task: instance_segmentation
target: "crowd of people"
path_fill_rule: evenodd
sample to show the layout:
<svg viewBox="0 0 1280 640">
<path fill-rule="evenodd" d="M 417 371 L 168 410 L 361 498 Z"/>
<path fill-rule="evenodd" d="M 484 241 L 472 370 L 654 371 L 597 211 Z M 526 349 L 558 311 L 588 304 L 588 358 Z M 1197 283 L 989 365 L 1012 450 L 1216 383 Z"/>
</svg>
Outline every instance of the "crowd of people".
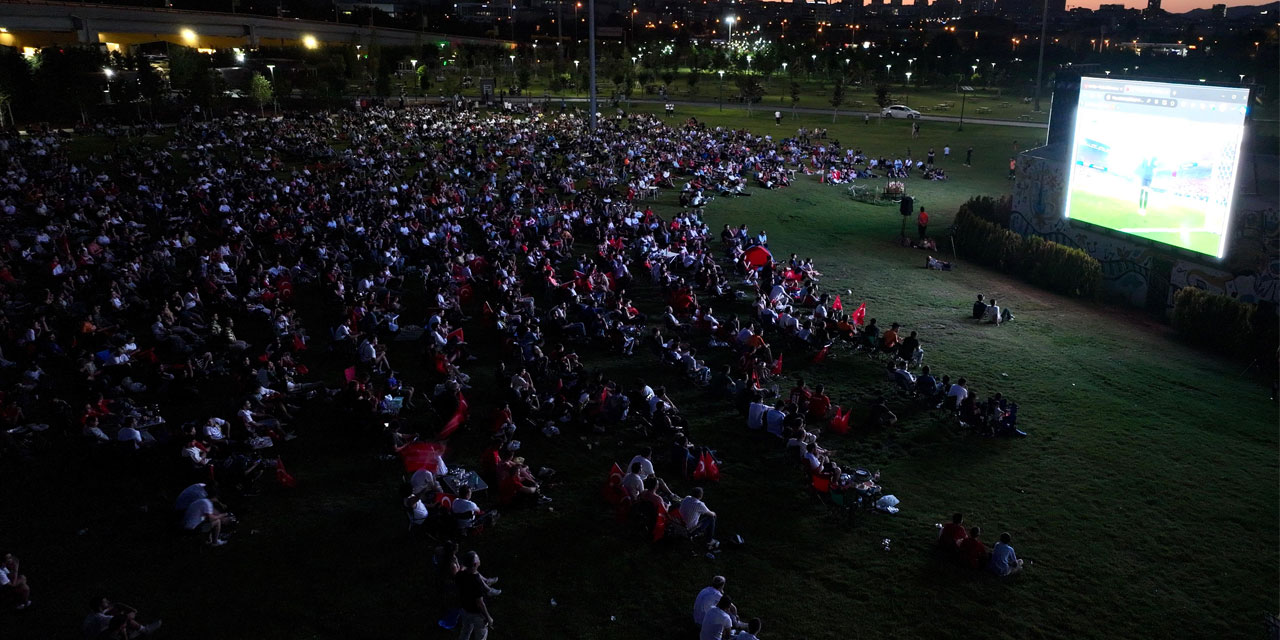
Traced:
<svg viewBox="0 0 1280 640">
<path fill-rule="evenodd" d="M 0 220 L 10 241 L 0 247 L 0 365 L 5 387 L 0 406 L 0 454 L 33 456 L 50 443 L 77 444 L 102 456 L 167 469 L 161 483 L 174 499 L 174 527 L 218 548 L 228 543 L 237 520 L 228 507 L 255 494 L 269 473 L 289 485 L 281 459 L 309 430 L 308 412 L 331 409 L 346 423 L 381 432 L 406 462 L 401 508 L 419 531 L 467 534 L 496 521 L 497 510 L 480 508 L 470 479 L 450 472 L 437 445 L 462 426 L 478 427 L 467 400 L 477 359 L 462 329 L 483 330 L 497 348 L 498 402 L 487 447 L 469 467 L 495 491 L 498 509 L 548 505 L 554 470 L 530 465 L 519 454 L 520 437 L 592 432 L 634 422 L 666 452 L 672 473 L 659 479 L 649 453 L 628 465 L 625 490 L 658 512 L 678 511 L 685 525 L 714 549 L 718 516 L 695 485 L 682 497 L 671 485 L 694 484 L 700 459 L 715 454 L 662 386 L 612 378 L 582 365 L 582 350 L 630 356 L 643 344 L 680 376 L 733 402 L 754 429 L 770 433 L 815 475 L 839 484 L 853 477 L 817 439 L 819 430 L 842 413 L 820 384 L 779 391 L 784 355 L 820 360 L 840 345 L 888 358 L 893 383 L 924 404 L 956 412 L 966 424 L 1003 426 L 1018 408 L 997 395 L 984 403 L 928 371 L 917 331 L 904 336 L 897 322 L 885 331 L 820 288 L 821 274 L 811 259 L 754 261 L 769 236 L 726 226 L 718 246 L 701 213 L 711 198 L 745 195 L 749 178 L 764 188 L 785 188 L 797 168 L 807 173 L 837 165 L 901 171 L 913 165 L 843 149 L 820 130 L 781 140 L 689 121 L 673 128 L 646 114 L 604 119 L 592 134 L 578 115 L 482 112 L 454 104 L 444 108 L 368 109 L 261 119 L 246 115 L 185 121 L 148 146 L 126 145 L 80 157 L 56 134 L 1 139 Z M 482 604 L 492 584 L 460 577 L 463 637 L 482 638 L 492 619 Z M 683 180 L 682 209 L 664 218 L 645 199 Z M 15 563 L 0 570 L 1 587 L 25 607 L 30 593 Z M 898 421 L 883 395 L 865 406 L 868 428 L 890 427 Z M 102 602 L 115 634 L 141 630 L 124 607 Z M 641 313 L 636 281 L 653 286 L 662 314 Z M 746 318 L 712 309 L 737 305 L 735 281 L 754 303 Z M 456 575 L 478 576 L 479 558 L 467 551 Z M 412 381 L 395 367 L 416 359 L 425 372 Z M 712 369 L 708 356 L 726 349 L 731 365 Z M 313 369 L 337 363 L 343 378 L 322 378 Z M 431 453 L 410 465 L 408 453 Z M 212 392 L 226 380 L 232 393 Z"/>
</svg>

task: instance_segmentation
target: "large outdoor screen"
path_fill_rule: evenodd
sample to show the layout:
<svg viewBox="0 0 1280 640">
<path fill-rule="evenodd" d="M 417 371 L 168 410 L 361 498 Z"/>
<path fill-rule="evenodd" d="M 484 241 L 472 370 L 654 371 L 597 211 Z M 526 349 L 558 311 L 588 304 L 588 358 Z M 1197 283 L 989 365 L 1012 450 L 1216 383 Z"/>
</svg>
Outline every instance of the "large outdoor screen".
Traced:
<svg viewBox="0 0 1280 640">
<path fill-rule="evenodd" d="M 1248 90 L 1199 84 L 1192 85 L 1088 77 L 1082 78 L 1074 129 L 1066 211 L 1069 218 L 1221 258 L 1225 248 L 1248 98 Z"/>
</svg>

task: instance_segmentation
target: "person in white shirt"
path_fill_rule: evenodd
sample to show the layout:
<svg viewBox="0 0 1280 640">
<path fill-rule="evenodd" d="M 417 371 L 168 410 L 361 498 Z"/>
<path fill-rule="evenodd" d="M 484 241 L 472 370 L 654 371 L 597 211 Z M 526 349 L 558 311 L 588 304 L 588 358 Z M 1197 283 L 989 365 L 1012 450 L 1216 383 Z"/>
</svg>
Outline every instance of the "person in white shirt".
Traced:
<svg viewBox="0 0 1280 640">
<path fill-rule="evenodd" d="M 630 466 L 630 472 L 625 475 L 621 482 L 621 487 L 632 500 L 635 500 L 644 489 L 644 477 L 641 463 L 633 461 Z"/>
<path fill-rule="evenodd" d="M 201 498 L 192 502 L 184 512 L 182 523 L 184 530 L 191 532 L 207 533 L 209 537 L 208 542 L 210 546 L 221 546 L 227 543 L 221 536 L 221 529 L 224 523 L 230 520 L 229 514 L 218 511 L 210 498 Z"/>
<path fill-rule="evenodd" d="M 730 611 L 734 610 L 732 599 L 727 595 L 723 595 L 714 607 L 708 610 L 701 623 L 701 628 L 699 640 L 722 640 L 731 629 L 744 629 L 745 625 L 737 621 Z"/>
<path fill-rule="evenodd" d="M 0 563 L 0 600 L 17 603 L 16 610 L 23 610 L 31 606 L 30 589 L 26 576 L 20 573 L 20 561 L 10 553 L 6 553 Z"/>
<path fill-rule="evenodd" d="M 91 602 L 92 609 L 82 624 L 82 635 L 87 640 L 95 640 L 106 637 L 116 638 L 123 637 L 131 638 L 148 637 L 161 627 L 163 621 L 157 620 L 149 624 L 143 625 L 136 620 L 137 610 L 130 606 L 122 603 L 114 603 L 104 597 L 96 597 Z"/>
<path fill-rule="evenodd" d="M 758 618 L 753 618 L 748 622 L 746 631 L 738 633 L 737 635 L 733 636 L 733 640 L 759 640 L 758 634 L 762 628 L 762 621 Z"/>
<path fill-rule="evenodd" d="M 782 437 L 784 422 L 787 416 L 783 409 L 783 404 L 780 400 L 774 406 L 765 413 L 764 419 L 766 430 L 770 433 L 778 437 Z"/>
<path fill-rule="evenodd" d="M 638 463 L 640 467 L 639 475 L 641 480 L 646 479 L 655 473 L 651 458 L 652 458 L 652 448 L 646 447 L 630 460 L 627 468 L 632 468 Z"/>
<path fill-rule="evenodd" d="M 947 395 L 946 402 L 954 408 L 958 408 L 968 395 L 968 391 L 965 385 L 967 382 L 965 378 L 960 378 L 951 388 Z"/>
<path fill-rule="evenodd" d="M 695 624 L 701 625 L 702 620 L 705 618 L 707 612 L 716 605 L 724 594 L 724 589 L 726 585 L 726 579 L 722 576 L 714 576 L 711 581 L 709 586 L 702 589 L 695 598 L 693 617 Z"/>
<path fill-rule="evenodd" d="M 680 503 L 679 512 L 691 536 L 705 532 L 709 540 L 708 547 L 718 546 L 715 536 L 716 520 L 717 514 L 709 509 L 702 499 L 704 493 L 702 487 L 695 487 L 692 491 L 690 496 L 684 498 Z"/>
<path fill-rule="evenodd" d="M 186 488 L 180 493 L 175 502 L 175 510 L 185 514 L 187 508 L 196 500 L 209 498 L 206 483 L 194 483 Z"/>
<path fill-rule="evenodd" d="M 997 303 L 997 300 L 993 298 L 988 306 L 986 307 L 982 322 L 995 324 L 998 326 L 1002 321 L 1001 310 Z"/>
<path fill-rule="evenodd" d="M 766 413 L 770 409 L 769 405 L 763 403 L 758 395 L 755 400 L 750 403 L 748 411 L 747 426 L 752 429 L 761 429 L 764 425 L 764 417 Z"/>
</svg>

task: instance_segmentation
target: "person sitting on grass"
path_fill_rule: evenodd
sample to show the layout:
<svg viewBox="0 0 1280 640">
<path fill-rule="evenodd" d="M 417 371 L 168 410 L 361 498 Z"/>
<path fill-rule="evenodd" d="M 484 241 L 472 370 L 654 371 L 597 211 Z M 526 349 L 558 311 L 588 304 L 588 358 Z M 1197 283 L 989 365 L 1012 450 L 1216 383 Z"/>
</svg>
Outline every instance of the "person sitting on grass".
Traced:
<svg viewBox="0 0 1280 640">
<path fill-rule="evenodd" d="M 708 586 L 703 588 L 698 594 L 695 599 L 693 614 L 694 623 L 700 627 L 707 613 L 717 605 L 725 594 L 726 580 L 723 576 L 714 576 Z M 730 614 L 736 614 L 736 607 Z"/>
<path fill-rule="evenodd" d="M 698 640 L 720 640 L 730 637 L 729 634 L 735 629 L 745 629 L 746 625 L 738 621 L 731 597 L 727 595 L 723 595 L 714 607 L 708 610 L 701 622 L 701 628 Z"/>
<path fill-rule="evenodd" d="M 974 526 L 969 530 L 968 534 L 960 543 L 958 549 L 959 558 L 962 564 L 972 569 L 980 569 L 986 561 L 988 553 L 985 545 L 980 539 L 981 531 L 980 527 Z"/>
<path fill-rule="evenodd" d="M 831 404 L 831 399 L 825 392 L 825 388 L 823 384 L 819 383 L 815 387 L 809 400 L 807 413 L 809 420 L 820 421 L 825 421 L 830 412 Z"/>
<path fill-rule="evenodd" d="M 717 520 L 717 514 L 708 508 L 703 501 L 704 492 L 702 487 L 694 487 L 690 495 L 684 498 L 679 505 L 679 513 L 691 537 L 702 534 L 706 534 L 708 549 L 713 549 L 719 546 L 718 541 L 714 538 Z"/>
<path fill-rule="evenodd" d="M 896 425 L 898 419 L 896 415 L 888 408 L 886 398 L 880 397 L 872 403 L 870 414 L 869 423 L 883 428 Z"/>
<path fill-rule="evenodd" d="M 207 544 L 216 547 L 224 545 L 227 541 L 221 536 L 223 527 L 232 521 L 231 514 L 218 510 L 210 497 L 195 499 L 187 508 L 183 515 L 182 524 L 184 530 L 190 532 L 197 532 L 207 534 Z"/>
<path fill-rule="evenodd" d="M 161 620 L 144 625 L 136 620 L 137 610 L 123 603 L 114 603 L 104 597 L 95 597 L 90 602 L 91 611 L 86 617 L 80 629 L 85 640 L 100 640 L 104 638 L 127 640 L 142 637 L 149 637 L 162 626 Z"/>
<path fill-rule="evenodd" d="M 1009 576 L 1022 570 L 1024 566 L 1023 559 L 1018 558 L 1011 544 L 1011 535 L 1007 532 L 1000 534 L 1000 541 L 993 546 L 987 566 L 988 570 L 998 576 Z"/>
<path fill-rule="evenodd" d="M 30 596 L 31 592 L 26 576 L 20 573 L 20 560 L 11 553 L 6 553 L 0 563 L 0 607 L 11 608 L 21 611 L 30 607 L 32 603 Z"/>
<path fill-rule="evenodd" d="M 962 513 L 955 513 L 950 522 L 941 527 L 937 541 L 937 546 L 942 550 L 950 554 L 955 553 L 966 538 L 967 534 L 965 528 L 962 523 L 963 517 Z"/>
<path fill-rule="evenodd" d="M 932 374 L 929 365 L 924 365 L 921 370 L 921 374 L 916 378 L 916 393 L 920 396 L 927 400 L 934 398 L 939 392 L 939 382 Z"/>
<path fill-rule="evenodd" d="M 994 324 L 998 326 L 1003 319 L 1001 309 L 998 305 L 997 300 L 993 298 L 990 303 L 985 309 L 982 317 L 981 322 Z"/>
<path fill-rule="evenodd" d="M 984 300 L 983 294 L 977 294 L 977 299 L 973 305 L 972 310 L 972 319 L 979 320 L 983 318 L 986 312 L 987 304 Z"/>
</svg>

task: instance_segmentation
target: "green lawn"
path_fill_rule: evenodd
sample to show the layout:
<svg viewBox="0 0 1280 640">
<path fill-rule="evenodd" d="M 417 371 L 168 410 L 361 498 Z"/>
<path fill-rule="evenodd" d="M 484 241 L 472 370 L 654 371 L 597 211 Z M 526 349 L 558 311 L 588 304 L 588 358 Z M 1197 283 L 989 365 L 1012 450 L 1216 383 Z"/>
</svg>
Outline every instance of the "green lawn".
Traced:
<svg viewBox="0 0 1280 640">
<path fill-rule="evenodd" d="M 715 201 L 706 211 L 713 230 L 727 223 L 767 229 L 774 254 L 816 257 L 826 288 L 842 291 L 847 304 L 867 301 L 871 316 L 920 331 L 929 363 L 940 373 L 967 376 L 981 396 L 1000 391 L 1019 402 L 1028 439 L 995 441 L 963 435 L 936 414 L 893 403 L 904 422 L 893 431 L 822 437 L 844 462 L 881 470 L 886 489 L 903 500 L 901 514 L 867 516 L 852 526 L 838 524 L 804 491 L 776 445 L 746 430 L 736 413 L 664 372 L 646 353 L 627 361 L 587 358 L 624 383 L 638 376 L 670 385 L 697 441 L 715 446 L 727 460 L 722 483 L 708 487 L 707 503 L 720 514 L 722 538 L 740 532 L 748 543 L 711 561 L 681 545 L 653 546 L 627 536 L 598 495 L 611 461 L 625 461 L 644 440 L 628 431 L 599 436 L 520 434 L 529 463 L 559 469 L 553 511 L 513 512 L 473 544 L 506 593 L 492 601 L 498 640 L 557 638 L 685 638 L 693 596 L 712 574 L 724 574 L 743 614 L 765 618 L 767 638 L 1258 638 L 1263 611 L 1275 611 L 1279 578 L 1277 408 L 1267 400 L 1266 382 L 1240 373 L 1244 366 L 1174 342 L 1170 329 L 1126 309 L 1104 308 L 1039 291 L 1013 278 L 961 262 L 952 273 L 924 270 L 922 252 L 893 244 L 901 221 L 894 208 L 854 203 L 840 188 L 800 177 L 792 188 Z M 113 472 L 76 459 L 30 465 L 20 483 L 6 476 L 0 506 L 5 545 L 20 555 L 36 589 L 37 609 L 5 622 L 5 638 L 68 637 L 79 624 L 85 599 L 100 589 L 164 618 L 167 638 L 379 638 L 446 637 L 434 629 L 427 548 L 404 540 L 395 464 L 376 460 L 383 442 L 370 434 L 357 434 L 318 407 L 308 418 L 308 433 L 284 454 L 300 487 L 275 489 L 236 508 L 246 526 L 230 546 L 212 551 L 165 532 L 161 483 L 115 483 Z M 908 186 L 935 214 L 932 230 L 939 234 L 963 199 L 1006 192 L 1005 166 L 1014 138 L 1027 147 L 1029 130 L 925 125 L 921 140 L 910 140 L 906 123 L 864 124 L 813 117 L 786 121 L 788 126 L 830 126 L 832 136 L 879 156 L 953 143 L 952 180 Z M 958 509 L 992 537 L 1009 530 L 1019 552 L 1037 563 L 1013 580 L 997 580 L 938 564 L 930 550 L 936 524 Z M 840 350 L 819 366 L 788 353 L 786 370 L 826 384 L 841 403 L 862 403 L 886 387 L 880 368 L 862 356 Z M 454 440 L 451 457 L 472 465 L 492 406 L 493 341 L 478 328 L 467 329 L 482 358 L 471 365 L 475 425 Z M 998 328 L 974 325 L 966 316 L 977 291 L 996 297 L 1018 315 L 1014 323 Z M 710 124 L 774 130 L 773 119 L 708 109 L 694 113 Z M 390 358 L 411 382 L 423 371 L 413 352 L 395 344 Z M 335 377 L 339 364 L 316 354 L 318 371 Z M 968 144 L 976 147 L 973 169 L 958 166 Z M 676 194 L 665 193 L 656 208 L 671 214 Z M 649 288 L 635 296 L 657 310 Z M 174 403 L 175 416 L 194 410 Z"/>
</svg>

